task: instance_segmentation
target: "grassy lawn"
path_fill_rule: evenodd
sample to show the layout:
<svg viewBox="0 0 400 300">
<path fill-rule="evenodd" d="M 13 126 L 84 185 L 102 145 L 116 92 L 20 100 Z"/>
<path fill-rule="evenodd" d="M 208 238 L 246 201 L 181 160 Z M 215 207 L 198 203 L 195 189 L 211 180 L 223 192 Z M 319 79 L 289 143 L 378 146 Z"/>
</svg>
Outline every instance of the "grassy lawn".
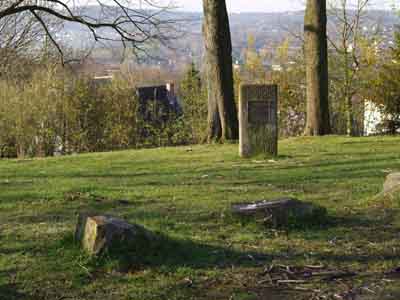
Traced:
<svg viewBox="0 0 400 300">
<path fill-rule="evenodd" d="M 323 265 L 377 276 L 354 280 L 353 285 L 381 279 L 379 274 L 400 266 L 400 197 L 375 197 L 381 191 L 385 176 L 391 171 L 400 171 L 400 138 L 386 137 L 361 138 L 327 137 L 323 138 L 299 138 L 280 141 L 280 157 L 274 161 L 262 158 L 243 160 L 237 156 L 237 145 L 218 145 L 187 147 L 79 155 L 66 157 L 28 160 L 0 160 L 0 299 L 86 299 L 90 300 L 119 299 L 275 299 L 272 291 L 263 291 L 260 274 L 270 264 L 297 265 Z M 73 242 L 73 233 L 77 214 L 81 211 L 97 211 L 122 217 L 131 222 L 136 222 L 167 237 L 163 246 L 158 249 L 142 253 L 127 267 L 115 257 L 104 257 L 98 261 L 86 256 Z M 310 228 L 294 228 L 290 230 L 270 230 L 255 222 L 244 222 L 229 214 L 230 203 L 276 198 L 290 196 L 326 207 L 329 213 L 324 224 Z M 400 299 L 400 281 L 394 280 L 385 287 L 396 297 L 386 299 Z M 293 299 L 311 299 L 299 292 Z"/>
</svg>

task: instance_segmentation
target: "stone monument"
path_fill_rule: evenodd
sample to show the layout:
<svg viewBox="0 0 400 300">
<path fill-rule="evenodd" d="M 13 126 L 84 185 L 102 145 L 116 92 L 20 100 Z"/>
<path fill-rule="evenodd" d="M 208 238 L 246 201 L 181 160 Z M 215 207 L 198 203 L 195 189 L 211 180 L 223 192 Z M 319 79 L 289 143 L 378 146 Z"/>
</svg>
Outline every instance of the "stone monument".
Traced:
<svg viewBox="0 0 400 300">
<path fill-rule="evenodd" d="M 278 101 L 278 89 L 277 85 L 242 84 L 240 88 L 239 105 L 239 151 L 241 157 L 250 157 L 255 155 L 262 154 L 277 156 L 278 152 L 278 117 L 277 113 Z"/>
</svg>

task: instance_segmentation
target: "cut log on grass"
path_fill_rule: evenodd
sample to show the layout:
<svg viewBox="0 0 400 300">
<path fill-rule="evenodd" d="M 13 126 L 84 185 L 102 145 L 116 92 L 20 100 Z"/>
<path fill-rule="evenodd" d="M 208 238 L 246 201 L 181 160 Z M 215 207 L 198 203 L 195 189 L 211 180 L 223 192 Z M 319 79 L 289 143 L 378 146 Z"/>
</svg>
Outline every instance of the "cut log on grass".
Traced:
<svg viewBox="0 0 400 300">
<path fill-rule="evenodd" d="M 155 235 L 150 232 L 140 225 L 130 224 L 123 220 L 110 216 L 90 214 L 80 214 L 79 216 L 75 234 L 75 240 L 80 243 L 83 248 L 91 255 L 98 255 L 108 251 L 123 249 L 139 248 L 145 248 L 155 239 Z"/>
<path fill-rule="evenodd" d="M 400 173 L 392 173 L 387 176 L 386 180 L 385 180 L 383 193 L 385 194 L 392 193 L 400 191 Z"/>
<path fill-rule="evenodd" d="M 277 227 L 289 225 L 290 223 L 294 223 L 306 221 L 317 221 L 326 216 L 326 209 L 309 203 L 290 198 L 282 198 L 270 201 L 265 200 L 252 203 L 248 203 L 232 204 L 232 210 L 233 214 L 245 217 L 253 217 L 256 219 L 261 220 L 267 225 L 271 225 Z"/>
</svg>

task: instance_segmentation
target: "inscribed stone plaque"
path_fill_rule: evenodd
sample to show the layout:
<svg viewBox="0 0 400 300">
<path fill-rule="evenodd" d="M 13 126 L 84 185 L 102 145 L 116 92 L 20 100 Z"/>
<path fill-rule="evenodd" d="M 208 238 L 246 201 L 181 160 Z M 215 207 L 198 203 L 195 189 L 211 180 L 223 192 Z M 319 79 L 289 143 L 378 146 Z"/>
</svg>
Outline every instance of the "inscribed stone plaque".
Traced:
<svg viewBox="0 0 400 300">
<path fill-rule="evenodd" d="M 243 84 L 240 89 L 239 121 L 240 123 L 240 156 L 245 157 L 260 154 L 264 154 L 277 155 L 278 127 L 277 111 L 278 91 L 277 85 L 265 85 Z"/>
</svg>

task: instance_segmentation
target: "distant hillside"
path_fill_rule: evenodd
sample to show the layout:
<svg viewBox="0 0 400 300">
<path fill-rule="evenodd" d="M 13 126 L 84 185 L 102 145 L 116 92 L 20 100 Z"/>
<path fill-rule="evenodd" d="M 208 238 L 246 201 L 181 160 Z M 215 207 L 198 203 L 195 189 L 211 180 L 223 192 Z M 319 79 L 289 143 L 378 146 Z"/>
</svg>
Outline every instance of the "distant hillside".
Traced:
<svg viewBox="0 0 400 300">
<path fill-rule="evenodd" d="M 267 48 L 272 50 L 285 39 L 289 36 L 292 36 L 292 47 L 301 47 L 301 42 L 294 37 L 294 33 L 301 34 L 302 30 L 304 11 L 297 11 L 295 12 L 263 13 L 234 13 L 230 15 L 230 20 L 234 52 L 235 59 L 240 59 L 244 49 L 247 45 L 248 38 L 249 34 L 253 35 L 255 39 L 257 48 Z M 153 48 L 153 53 L 157 56 L 165 58 L 170 63 L 178 64 L 181 61 L 200 60 L 203 52 L 201 32 L 201 21 L 202 17 L 201 13 L 179 12 L 167 12 L 162 17 L 178 20 L 179 24 L 179 30 L 183 30 L 185 34 L 183 38 L 173 42 L 172 49 L 158 48 Z M 384 38 L 391 39 L 395 25 L 399 22 L 399 18 L 391 11 L 375 10 L 371 10 L 363 18 L 363 24 L 364 30 L 372 32 L 379 28 Z M 88 47 L 93 41 L 90 37 L 90 32 L 84 28 L 75 24 L 66 23 L 63 30 L 59 35 L 60 38 L 76 49 Z M 100 12 L 98 8 L 94 6 L 89 6 L 80 8 L 84 14 L 93 17 L 99 16 Z M 336 25 L 332 23 L 332 17 L 330 24 L 331 34 Z M 113 59 L 118 55 L 109 53 L 111 59 Z M 120 47 L 120 45 L 114 45 L 114 47 Z"/>
</svg>

